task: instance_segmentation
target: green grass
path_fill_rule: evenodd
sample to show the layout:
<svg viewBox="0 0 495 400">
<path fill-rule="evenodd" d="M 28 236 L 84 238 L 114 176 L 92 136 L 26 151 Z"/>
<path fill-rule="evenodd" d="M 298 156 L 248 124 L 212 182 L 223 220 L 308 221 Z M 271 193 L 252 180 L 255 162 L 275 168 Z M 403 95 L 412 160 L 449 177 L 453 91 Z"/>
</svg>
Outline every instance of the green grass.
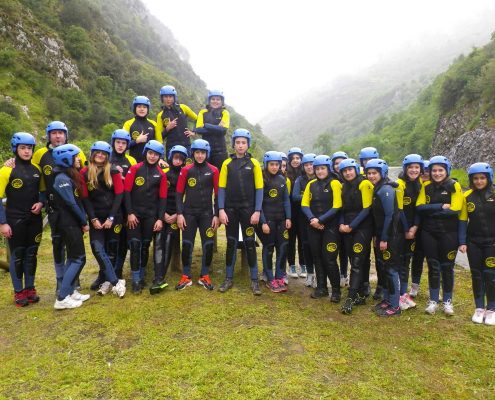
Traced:
<svg viewBox="0 0 495 400">
<path fill-rule="evenodd" d="M 373 315 L 367 306 L 359 307 L 352 316 L 341 315 L 338 307 L 327 300 L 312 300 L 300 281 L 292 280 L 288 294 L 273 294 L 264 289 L 262 297 L 254 297 L 250 292 L 247 271 L 241 271 L 239 261 L 234 289 L 225 294 L 208 292 L 196 285 L 179 293 L 168 287 L 164 293 L 152 297 L 145 291 L 140 297 L 128 293 L 122 300 L 110 295 L 103 297 L 94 296 L 77 310 L 54 311 L 54 277 L 50 251 L 49 233 L 46 231 L 40 255 L 37 285 L 42 299 L 39 304 L 16 310 L 13 304 L 10 276 L 0 271 L 0 340 L 2 371 L 0 398 L 15 399 L 322 399 L 446 398 L 451 399 L 493 398 L 495 394 L 493 352 L 494 328 L 476 325 L 469 320 L 474 307 L 471 296 L 469 271 L 456 268 L 455 317 L 449 318 L 442 315 L 428 316 L 423 313 L 426 300 L 426 276 L 418 299 L 419 309 L 407 311 L 399 318 L 384 320 Z M 222 231 L 218 252 L 215 256 L 212 277 L 217 285 L 223 279 L 224 237 Z M 88 262 L 81 276 L 82 286 L 87 287 L 97 274 L 97 265 L 88 252 Z M 179 272 L 167 276 L 172 287 L 179 278 Z M 199 254 L 194 255 L 194 272 L 197 277 Z"/>
</svg>

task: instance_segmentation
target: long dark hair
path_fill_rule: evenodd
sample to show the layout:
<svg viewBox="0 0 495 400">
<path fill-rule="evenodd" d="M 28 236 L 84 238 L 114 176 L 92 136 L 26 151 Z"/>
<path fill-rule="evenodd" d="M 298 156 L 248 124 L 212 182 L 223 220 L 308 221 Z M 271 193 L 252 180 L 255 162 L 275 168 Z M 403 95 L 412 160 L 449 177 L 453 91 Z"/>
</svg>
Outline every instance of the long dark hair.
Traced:
<svg viewBox="0 0 495 400">
<path fill-rule="evenodd" d="M 291 183 L 295 183 L 294 182 L 297 178 L 303 174 L 303 170 L 302 163 L 296 168 L 292 167 L 291 163 L 292 159 L 292 155 L 288 157 L 287 166 L 287 177 L 290 179 Z"/>
<path fill-rule="evenodd" d="M 73 182 L 79 194 L 81 195 L 83 190 L 83 179 L 81 175 L 77 169 L 73 166 L 72 167 L 66 168 L 65 167 L 64 171 L 69 177 Z"/>
</svg>

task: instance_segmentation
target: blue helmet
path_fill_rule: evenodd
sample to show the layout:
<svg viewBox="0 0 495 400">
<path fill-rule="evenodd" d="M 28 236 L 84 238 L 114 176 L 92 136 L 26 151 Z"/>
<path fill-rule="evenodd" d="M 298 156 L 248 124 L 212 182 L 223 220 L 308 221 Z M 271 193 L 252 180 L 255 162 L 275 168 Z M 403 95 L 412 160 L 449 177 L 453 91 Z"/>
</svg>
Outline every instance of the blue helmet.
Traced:
<svg viewBox="0 0 495 400">
<path fill-rule="evenodd" d="M 332 165 L 334 161 L 339 158 L 347 159 L 348 157 L 347 153 L 346 153 L 343 151 L 338 151 L 334 153 L 333 153 L 331 157 Z"/>
<path fill-rule="evenodd" d="M 74 162 L 74 157 L 78 155 L 81 151 L 78 147 L 72 144 L 64 144 L 53 149 L 52 155 L 55 165 L 60 167 L 64 167 L 68 168 L 73 166 Z"/>
<path fill-rule="evenodd" d="M 494 183 L 493 182 L 493 170 L 491 166 L 487 163 L 483 162 L 479 162 L 472 164 L 468 169 L 468 176 L 471 178 L 473 174 L 482 173 L 487 174 L 490 184 Z"/>
<path fill-rule="evenodd" d="M 360 150 L 359 156 L 359 160 L 361 161 L 364 159 L 372 159 L 379 158 L 379 154 L 376 148 L 372 147 L 365 147 Z"/>
<path fill-rule="evenodd" d="M 91 147 L 90 151 L 90 155 L 94 155 L 92 154 L 96 151 L 101 151 L 106 152 L 110 157 L 112 150 L 111 145 L 104 141 L 96 141 Z"/>
<path fill-rule="evenodd" d="M 23 145 L 32 145 L 34 150 L 34 147 L 36 143 L 35 138 L 31 134 L 24 132 L 17 132 L 12 136 L 11 143 L 11 147 L 14 154 L 18 153 L 17 152 L 17 146 L 22 144 Z"/>
<path fill-rule="evenodd" d="M 356 172 L 356 175 L 359 176 L 360 174 L 360 168 L 358 164 L 355 159 L 349 158 L 345 158 L 347 159 L 342 160 L 340 164 L 339 165 L 339 173 L 342 175 L 343 170 L 347 168 L 355 168 Z"/>
<path fill-rule="evenodd" d="M 327 166 L 330 171 L 332 163 L 330 157 L 327 155 L 319 155 L 317 156 L 316 156 L 313 162 L 313 166 L 316 168 L 318 166 Z"/>
<path fill-rule="evenodd" d="M 166 85 L 160 88 L 160 96 L 170 95 L 174 96 L 174 101 L 177 102 L 177 93 L 176 88 L 170 85 Z"/>
<path fill-rule="evenodd" d="M 112 145 L 113 145 L 116 139 L 125 140 L 129 144 L 131 140 L 131 137 L 129 132 L 123 129 L 117 129 L 112 133 L 111 140 Z"/>
<path fill-rule="evenodd" d="M 301 164 L 303 164 L 303 165 L 307 163 L 313 163 L 316 156 L 316 154 L 314 153 L 306 153 L 302 158 Z"/>
<path fill-rule="evenodd" d="M 209 142 L 203 139 L 197 139 L 192 142 L 191 147 L 191 154 L 193 155 L 196 150 L 201 150 L 206 151 L 207 155 L 207 157 L 209 157 L 211 148 Z"/>
<path fill-rule="evenodd" d="M 172 160 L 174 154 L 177 153 L 181 154 L 186 158 L 188 157 L 188 153 L 187 149 L 183 146 L 179 145 L 175 145 L 169 150 L 168 157 L 169 160 Z"/>
<path fill-rule="evenodd" d="M 239 128 L 235 130 L 232 136 L 232 146 L 234 146 L 235 140 L 237 138 L 246 138 L 248 142 L 248 147 L 252 146 L 251 145 L 251 136 L 250 132 L 247 129 Z"/>
<path fill-rule="evenodd" d="M 286 153 L 282 152 L 280 152 L 280 154 L 282 158 L 282 160 L 288 161 L 288 158 Z"/>
<path fill-rule="evenodd" d="M 423 162 L 423 166 L 424 170 L 429 170 L 430 162 L 429 160 L 424 160 Z"/>
<path fill-rule="evenodd" d="M 269 151 L 265 153 L 263 157 L 263 162 L 264 168 L 266 168 L 268 164 L 268 162 L 272 161 L 279 162 L 281 165 L 282 161 L 282 156 L 280 152 L 276 151 Z"/>
<path fill-rule="evenodd" d="M 224 102 L 224 96 L 223 91 L 219 90 L 209 90 L 208 93 L 207 99 L 207 103 L 209 104 L 211 97 L 216 96 L 221 97 L 222 101 L 222 105 Z"/>
<path fill-rule="evenodd" d="M 446 157 L 442 156 L 435 156 L 429 159 L 429 167 L 430 171 L 432 167 L 435 164 L 443 165 L 447 172 L 447 176 L 450 176 L 451 171 L 452 167 L 450 162 Z"/>
<path fill-rule="evenodd" d="M 289 158 L 293 155 L 297 154 L 298 155 L 302 158 L 304 155 L 304 154 L 301 148 L 297 147 L 294 147 L 290 148 L 287 154 Z"/>
<path fill-rule="evenodd" d="M 149 150 L 151 150 L 157 153 L 161 156 L 163 156 L 164 152 L 164 148 L 163 144 L 155 140 L 149 140 L 145 145 L 143 150 L 143 154 L 147 154 L 145 153 Z"/>
<path fill-rule="evenodd" d="M 67 141 L 68 139 L 68 129 L 65 123 L 64 123 L 60 121 L 51 121 L 47 126 L 45 130 L 47 136 L 47 140 L 50 141 L 50 132 L 54 130 L 59 130 L 64 131 L 66 139 Z"/>
<path fill-rule="evenodd" d="M 403 165 L 403 170 L 405 174 L 406 170 L 406 169 L 408 165 L 416 163 L 420 165 L 420 168 L 422 172 L 424 168 L 424 161 L 422 156 L 417 154 L 409 154 L 404 157 L 402 165 Z"/>
<path fill-rule="evenodd" d="M 131 111 L 135 112 L 136 106 L 139 105 L 144 105 L 148 107 L 148 113 L 151 107 L 151 103 L 148 97 L 144 96 L 136 96 L 133 100 L 131 108 Z"/>
<path fill-rule="evenodd" d="M 376 158 L 378 159 L 373 159 L 369 160 L 365 167 L 365 171 L 366 173 L 368 169 L 375 169 L 379 171 L 382 178 L 386 178 L 388 175 L 388 165 L 385 160 Z"/>
</svg>

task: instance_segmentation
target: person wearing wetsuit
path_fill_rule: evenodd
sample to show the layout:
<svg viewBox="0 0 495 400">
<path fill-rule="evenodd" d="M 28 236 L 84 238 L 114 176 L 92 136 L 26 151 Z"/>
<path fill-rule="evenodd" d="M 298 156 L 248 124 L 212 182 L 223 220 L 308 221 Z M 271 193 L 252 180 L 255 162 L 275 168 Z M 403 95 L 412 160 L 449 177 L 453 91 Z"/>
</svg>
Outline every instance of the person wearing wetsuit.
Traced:
<svg viewBox="0 0 495 400">
<path fill-rule="evenodd" d="M 469 180 L 471 189 L 464 194 L 465 200 L 461 214 L 460 228 L 459 249 L 463 253 L 467 252 L 472 279 L 472 287 L 475 305 L 475 311 L 472 317 L 472 321 L 479 324 L 484 323 L 491 326 L 495 325 L 495 193 L 493 182 L 493 169 L 488 163 L 480 162 L 471 165 L 468 169 Z"/>
<path fill-rule="evenodd" d="M 276 151 L 269 151 L 265 153 L 263 160 L 264 167 L 263 176 L 264 197 L 260 221 L 257 231 L 263 245 L 262 251 L 263 269 L 267 277 L 267 286 L 273 293 L 278 293 L 287 291 L 283 278 L 283 269 L 287 261 L 288 230 L 291 228 L 291 214 L 289 194 L 285 177 L 281 173 L 280 169 L 282 158 L 281 154 Z M 276 250 L 275 276 L 273 273 L 273 255 Z"/>
<path fill-rule="evenodd" d="M 299 276 L 306 278 L 304 285 L 307 287 L 316 287 L 316 280 L 314 272 L 314 263 L 311 253 L 308 235 L 309 225 L 304 213 L 299 213 L 299 223 L 300 235 L 303 249 L 304 259 L 304 265 Z M 308 183 L 315 178 L 313 164 L 316 154 L 312 153 L 308 153 L 303 156 L 301 163 L 303 168 L 303 174 L 297 178 L 294 183 L 294 187 L 291 194 L 292 201 L 300 206 L 305 189 Z"/>
<path fill-rule="evenodd" d="M 162 135 L 162 131 L 157 126 L 156 122 L 149 118 L 148 118 L 151 107 L 151 102 L 146 96 L 136 96 L 133 100 L 131 107 L 131 111 L 134 113 L 134 117 L 126 121 L 123 126 L 123 129 L 130 133 L 131 139 L 129 146 L 129 153 L 138 163 L 144 160 L 145 156 L 143 151 L 146 144 L 151 140 L 155 140 L 161 143 L 163 142 Z"/>
<path fill-rule="evenodd" d="M 422 156 L 415 154 L 408 154 L 404 159 L 402 164 L 403 168 L 397 181 L 398 185 L 398 191 L 402 194 L 403 212 L 407 225 L 405 232 L 406 239 L 404 243 L 404 262 L 400 269 L 400 304 L 401 310 L 405 310 L 416 307 L 416 304 L 411 296 L 407 293 L 411 262 L 414 258 L 418 241 L 416 237 L 419 227 L 420 221 L 419 214 L 416 209 L 416 202 L 422 185 L 421 176 L 423 171 L 424 163 Z"/>
<path fill-rule="evenodd" d="M 242 229 L 243 241 L 250 270 L 251 288 L 254 295 L 261 295 L 258 278 L 258 269 L 255 238 L 255 228 L 259 221 L 262 207 L 263 195 L 263 180 L 261 167 L 258 161 L 252 157 L 248 150 L 251 144 L 251 135 L 248 130 L 241 128 L 235 130 L 232 136 L 232 144 L 234 152 L 223 164 L 220 172 L 219 183 L 219 194 L 218 201 L 220 222 L 226 226 L 227 243 L 226 256 L 226 278 L 219 288 L 220 292 L 224 293 L 233 287 L 234 268 L 236 260 L 236 254 L 239 235 L 239 225 Z"/>
<path fill-rule="evenodd" d="M 342 206 L 341 183 L 330 174 L 331 162 L 330 157 L 326 155 L 319 155 L 314 159 L 313 166 L 315 171 L 316 179 L 309 182 L 305 189 L 301 203 L 301 208 L 310 224 L 310 228 L 308 233 L 310 245 L 316 272 L 317 284 L 315 291 L 311 294 L 312 298 L 328 297 L 327 277 L 331 282 L 332 292 L 330 300 L 335 303 L 339 303 L 341 298 L 340 275 L 337 261 L 340 239 L 338 229 L 338 215 Z"/>
<path fill-rule="evenodd" d="M 402 210 L 400 208 L 398 196 L 396 192 L 398 184 L 388 179 L 388 165 L 383 159 L 373 159 L 368 161 L 365 167 L 366 178 L 374 185 L 373 199 L 371 208 L 374 225 L 374 250 L 376 259 L 377 271 L 383 274 L 382 281 L 386 283 L 383 287 L 383 300 L 374 307 L 376 314 L 382 317 L 388 317 L 400 315 L 401 311 L 399 304 L 400 294 L 400 287 L 399 270 L 403 262 L 404 230 L 404 223 L 401 219 Z"/>
<path fill-rule="evenodd" d="M 79 293 L 76 288 L 76 282 L 86 262 L 86 256 L 83 235 L 89 228 L 81 198 L 83 187 L 81 176 L 76 167 L 77 163 L 76 159 L 81 150 L 72 144 L 65 144 L 57 147 L 53 150 L 53 159 L 55 166 L 53 170 L 54 177 L 53 188 L 53 201 L 56 212 L 52 213 L 52 221 L 60 235 L 67 252 L 67 258 L 63 270 L 62 282 L 54 306 L 56 310 L 75 308 L 79 307 L 91 296 Z"/>
<path fill-rule="evenodd" d="M 126 176 L 124 184 L 125 190 L 125 205 L 127 213 L 127 228 L 128 244 L 130 251 L 130 262 L 132 278 L 132 290 L 134 294 L 140 294 L 145 285 L 146 268 L 149 255 L 149 248 L 155 232 L 159 232 L 163 227 L 163 220 L 166 208 L 167 196 L 167 180 L 166 175 L 157 163 L 164 152 L 164 146 L 156 140 L 150 140 L 144 147 L 145 160 L 132 166 Z"/>
<path fill-rule="evenodd" d="M 196 134 L 188 128 L 187 121 L 189 119 L 195 122 L 198 117 L 192 109 L 186 105 L 178 103 L 178 97 L 176 89 L 173 86 L 167 85 L 160 88 L 160 95 L 162 106 L 162 110 L 158 113 L 156 121 L 157 129 L 160 133 L 165 141 L 167 155 L 173 146 L 182 145 L 190 152 L 190 138 Z"/>
<path fill-rule="evenodd" d="M 42 236 L 42 221 L 41 212 L 45 198 L 45 189 L 40 168 L 31 162 L 36 140 L 30 133 L 20 132 L 14 134 L 11 140 L 11 148 L 15 156 L 15 168 L 4 166 L 0 169 L 0 233 L 7 239 L 11 255 L 9 269 L 14 290 L 14 302 L 17 307 L 23 307 L 40 300 L 35 287 L 35 277 L 37 266 L 37 254 Z M 1 198 L 6 198 L 7 202 L 6 207 L 2 204 Z"/>
<path fill-rule="evenodd" d="M 53 155 L 53 150 L 59 146 L 68 143 L 69 133 L 67 126 L 62 121 L 52 121 L 47 126 L 45 130 L 47 141 L 46 146 L 35 151 L 32 162 L 41 168 L 46 188 L 46 209 L 50 226 L 55 274 L 57 282 L 56 291 L 59 291 L 64 273 L 63 269 L 65 264 L 66 252 L 60 232 L 57 229 L 57 225 L 53 222 L 58 218 L 57 213 L 56 204 L 54 200 L 54 175 L 53 170 L 55 166 Z M 80 169 L 86 164 L 86 157 L 81 151 L 76 155 L 75 169 Z"/>
<path fill-rule="evenodd" d="M 230 125 L 230 115 L 224 104 L 225 101 L 223 92 L 219 90 L 211 90 L 208 92 L 207 105 L 205 109 L 200 110 L 196 124 L 195 132 L 202 135 L 202 138 L 208 142 L 211 148 L 211 154 L 208 161 L 220 171 L 222 164 L 228 157 L 225 137 Z"/>
<path fill-rule="evenodd" d="M 347 314 L 352 314 L 353 306 L 365 304 L 364 270 L 369 252 L 370 254 L 371 241 L 373 234 L 373 223 L 371 213 L 371 206 L 373 198 L 373 184 L 362 175 L 361 176 L 358 163 L 354 159 L 348 158 L 343 160 L 339 165 L 339 172 L 343 180 L 342 195 L 342 210 L 339 223 L 339 230 L 343 237 L 343 241 L 346 248 L 346 254 L 348 254 L 351 266 L 348 295 L 341 309 L 342 313 Z"/>
<path fill-rule="evenodd" d="M 429 287 L 430 299 L 425 310 L 427 314 L 434 314 L 439 307 L 440 284 L 442 284 L 443 294 L 443 311 L 448 317 L 454 314 L 452 300 L 454 284 L 454 267 L 459 241 L 458 229 L 460 214 L 464 200 L 460 183 L 450 178 L 451 164 L 445 156 L 435 156 L 430 159 L 430 166 L 431 181 L 424 182 L 416 203 L 417 208 L 421 215 L 422 227 L 422 243 L 428 266 Z"/>
<path fill-rule="evenodd" d="M 168 186 L 167 197 L 167 204 L 165 214 L 164 222 L 162 230 L 155 235 L 154 248 L 154 261 L 155 277 L 152 285 L 149 290 L 151 295 L 160 293 L 168 284 L 165 279 L 166 274 L 171 261 L 173 249 L 180 238 L 180 231 L 177 222 L 176 189 L 181 170 L 189 154 L 187 150 L 184 146 L 176 145 L 170 151 L 168 155 L 169 167 L 163 171 L 166 173 Z"/>
<path fill-rule="evenodd" d="M 199 229 L 202 245 L 202 263 L 198 284 L 209 290 L 215 289 L 209 275 L 213 254 L 214 238 L 219 225 L 217 200 L 219 175 L 218 169 L 207 161 L 210 151 L 209 143 L 201 138 L 192 142 L 191 148 L 193 163 L 183 167 L 180 173 L 176 189 L 177 223 L 182 232 L 182 254 L 183 274 L 175 289 L 181 290 L 192 285 L 192 277 L 191 268 L 195 237 Z"/>
<path fill-rule="evenodd" d="M 126 289 L 124 280 L 117 277 L 115 270 L 115 264 L 118 252 L 119 236 L 122 229 L 121 203 L 123 198 L 124 186 L 123 180 L 119 170 L 110 163 L 110 157 L 112 150 L 111 145 L 103 141 L 96 141 L 91 148 L 89 165 L 80 171 L 83 181 L 82 201 L 90 221 L 90 228 L 89 233 L 92 252 L 98 263 L 100 270 L 99 275 L 103 276 L 104 280 L 97 291 L 98 295 L 104 295 L 111 291 L 119 297 L 123 299 Z"/>
</svg>

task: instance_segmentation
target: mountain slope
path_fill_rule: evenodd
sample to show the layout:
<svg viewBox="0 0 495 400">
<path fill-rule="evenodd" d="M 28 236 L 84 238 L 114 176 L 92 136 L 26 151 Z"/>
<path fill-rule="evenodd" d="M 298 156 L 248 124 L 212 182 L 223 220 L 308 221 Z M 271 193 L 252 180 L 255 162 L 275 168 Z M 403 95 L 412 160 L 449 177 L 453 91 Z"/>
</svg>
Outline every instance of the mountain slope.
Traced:
<svg viewBox="0 0 495 400">
<path fill-rule="evenodd" d="M 66 122 L 74 139 L 102 137 L 107 138 L 110 132 L 131 116 L 129 107 L 133 97 L 138 94 L 148 96 L 152 102 L 152 118 L 159 110 L 158 89 L 165 84 L 172 84 L 178 89 L 181 100 L 198 112 L 205 99 L 206 85 L 195 73 L 187 61 L 187 52 L 173 37 L 170 31 L 148 12 L 141 2 L 128 0 L 5 0 L 0 7 L 0 115 L 0 151 L 8 151 L 8 140 L 14 131 L 24 130 L 36 133 L 42 132 L 48 119 L 60 119 Z M 270 141 L 232 108 L 232 130 L 239 126 L 245 127 L 254 132 L 256 145 L 255 152 L 259 153 L 271 146 Z"/>
</svg>

